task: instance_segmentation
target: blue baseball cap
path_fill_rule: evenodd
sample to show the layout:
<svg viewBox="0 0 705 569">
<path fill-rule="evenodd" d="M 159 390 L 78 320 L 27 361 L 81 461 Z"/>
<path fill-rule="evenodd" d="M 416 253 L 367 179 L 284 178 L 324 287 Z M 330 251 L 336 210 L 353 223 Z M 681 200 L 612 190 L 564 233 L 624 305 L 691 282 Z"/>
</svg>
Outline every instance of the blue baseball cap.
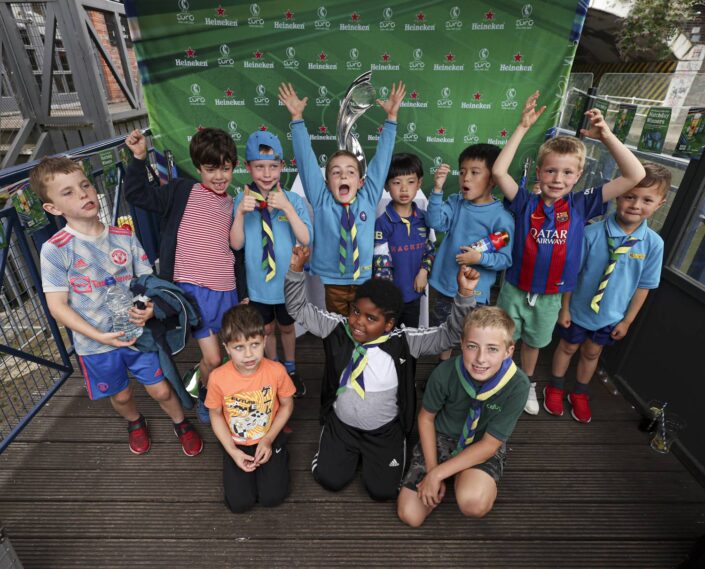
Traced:
<svg viewBox="0 0 705 569">
<path fill-rule="evenodd" d="M 249 136 L 246 143 L 245 157 L 247 161 L 258 160 L 275 160 L 279 161 L 284 159 L 283 149 L 277 136 L 267 131 L 256 131 Z M 260 146 L 266 146 L 272 148 L 274 154 L 260 154 Z"/>
</svg>

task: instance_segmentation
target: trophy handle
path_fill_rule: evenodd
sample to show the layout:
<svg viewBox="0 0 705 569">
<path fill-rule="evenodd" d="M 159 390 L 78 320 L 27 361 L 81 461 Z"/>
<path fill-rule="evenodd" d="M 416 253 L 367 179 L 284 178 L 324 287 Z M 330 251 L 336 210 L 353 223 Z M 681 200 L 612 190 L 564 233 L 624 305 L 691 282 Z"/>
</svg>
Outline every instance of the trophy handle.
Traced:
<svg viewBox="0 0 705 569">
<path fill-rule="evenodd" d="M 374 105 L 374 89 L 371 84 L 372 71 L 367 71 L 356 78 L 349 87 L 345 96 L 342 100 L 337 120 L 337 140 L 338 148 L 347 150 L 353 154 L 361 164 L 362 176 L 366 171 L 366 160 L 361 146 L 359 142 L 351 133 L 352 128 L 356 120 L 370 108 Z M 367 101 L 363 99 L 354 97 L 356 91 L 359 93 L 366 90 L 368 95 L 372 93 L 371 100 Z"/>
</svg>

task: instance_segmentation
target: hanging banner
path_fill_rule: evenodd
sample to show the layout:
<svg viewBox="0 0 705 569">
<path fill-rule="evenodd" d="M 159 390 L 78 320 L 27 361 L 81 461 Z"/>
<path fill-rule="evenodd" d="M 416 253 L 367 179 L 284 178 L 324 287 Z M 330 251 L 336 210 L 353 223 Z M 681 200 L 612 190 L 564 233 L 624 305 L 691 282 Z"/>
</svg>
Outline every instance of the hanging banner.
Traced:
<svg viewBox="0 0 705 569">
<path fill-rule="evenodd" d="M 705 107 L 694 107 L 689 109 L 677 144 L 673 155 L 680 157 L 699 158 L 705 144 Z"/>
<path fill-rule="evenodd" d="M 572 101 L 573 107 L 567 127 L 574 132 L 583 124 L 584 113 L 586 109 L 586 103 L 588 99 L 587 95 L 583 93 L 575 92 Z"/>
<path fill-rule="evenodd" d="M 43 209 L 41 200 L 30 188 L 29 181 L 23 184 L 11 194 L 12 204 L 19 216 L 21 223 L 27 234 L 30 234 L 39 229 L 49 224 L 48 219 Z"/>
<path fill-rule="evenodd" d="M 607 118 L 610 104 L 608 100 L 599 98 L 595 98 L 592 103 L 592 107 L 601 111 L 603 117 Z"/>
<path fill-rule="evenodd" d="M 641 151 L 656 153 L 661 153 L 666 139 L 672 113 L 672 109 L 668 107 L 652 107 L 648 111 L 638 144 L 637 149 Z"/>
<path fill-rule="evenodd" d="M 630 130 L 635 117 L 637 109 L 636 105 L 628 104 L 620 104 L 616 117 L 614 126 L 612 130 L 616 137 L 623 143 L 625 142 Z"/>
<path fill-rule="evenodd" d="M 428 175 L 443 161 L 457 167 L 457 156 L 466 145 L 483 142 L 503 146 L 517 124 L 525 99 L 538 88 L 547 110 L 523 142 L 514 166 L 517 174 L 526 155 L 533 157 L 547 130 L 558 122 L 558 115 L 589 0 L 547 0 L 529 3 L 525 0 L 481 1 L 470 3 L 444 2 L 376 1 L 304 0 L 252 3 L 200 0 L 125 1 L 136 48 L 155 147 L 173 151 L 178 168 L 195 173 L 188 154 L 188 142 L 199 127 L 221 127 L 230 133 L 241 151 L 250 132 L 269 129 L 283 142 L 287 165 L 281 183 L 289 186 L 295 173 L 289 129 L 290 115 L 277 99 L 278 84 L 290 81 L 301 98 L 309 97 L 304 116 L 319 162 L 336 150 L 335 124 L 341 98 L 354 78 L 369 69 L 379 98 L 387 98 L 392 83 L 404 80 L 408 92 L 399 114 L 396 152 L 414 152 L 422 158 Z M 369 110 L 356 124 L 354 133 L 369 158 L 373 154 L 385 116 L 380 108 Z M 240 186 L 249 178 L 242 163 L 235 170 L 235 184 Z"/>
</svg>

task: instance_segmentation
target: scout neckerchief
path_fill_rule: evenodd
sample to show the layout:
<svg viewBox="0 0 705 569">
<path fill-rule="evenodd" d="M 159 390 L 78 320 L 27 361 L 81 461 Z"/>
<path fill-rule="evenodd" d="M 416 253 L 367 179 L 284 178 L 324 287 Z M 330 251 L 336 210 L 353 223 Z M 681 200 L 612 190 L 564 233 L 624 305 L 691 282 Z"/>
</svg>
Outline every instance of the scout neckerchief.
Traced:
<svg viewBox="0 0 705 569">
<path fill-rule="evenodd" d="M 566 238 L 552 245 L 551 259 L 545 287 L 544 294 L 560 293 L 560 285 L 567 254 L 567 237 L 570 226 L 570 215 L 568 198 L 561 198 L 554 203 L 554 215 L 555 235 L 565 235 Z M 534 273 L 539 247 L 538 239 L 546 218 L 543 200 L 539 197 L 537 206 L 530 218 L 531 225 L 525 241 L 524 251 L 519 278 L 518 288 L 527 292 L 531 292 Z"/>
<path fill-rule="evenodd" d="M 592 298 L 590 306 L 595 313 L 599 313 L 600 307 L 600 303 L 603 297 L 610 278 L 618 261 L 619 256 L 629 251 L 639 240 L 632 236 L 628 236 L 621 246 L 617 247 L 617 239 L 610 236 L 607 222 L 604 223 L 606 233 L 609 251 L 609 259 L 603 275 L 596 292 L 595 296 Z"/>
<path fill-rule="evenodd" d="M 348 322 L 345 322 L 344 327 L 347 335 L 354 342 L 354 347 L 350 361 L 343 372 L 340 381 L 340 386 L 337 391 L 337 395 L 341 393 L 347 388 L 352 388 L 363 400 L 365 396 L 365 389 L 363 373 L 368 361 L 368 357 L 367 352 L 368 348 L 375 348 L 387 341 L 390 338 L 388 334 L 383 335 L 372 341 L 362 344 L 355 340 L 352 335 Z"/>
<path fill-rule="evenodd" d="M 456 371 L 463 388 L 472 399 L 465 424 L 461 435 L 453 454 L 457 454 L 473 442 L 484 402 L 504 388 L 517 371 L 516 365 L 509 356 L 502 363 L 497 373 L 490 379 L 484 382 L 478 390 L 463 363 L 462 356 L 457 356 L 455 364 Z"/>
<path fill-rule="evenodd" d="M 347 244 L 349 235 L 351 240 L 353 260 L 353 280 L 357 280 L 360 276 L 359 253 L 357 238 L 357 229 L 355 223 L 355 217 L 350 211 L 350 205 L 355 201 L 355 197 L 350 203 L 341 203 L 342 208 L 339 247 L 339 269 L 341 274 L 345 274 L 346 270 Z"/>
<path fill-rule="evenodd" d="M 260 193 L 250 187 L 249 192 L 257 201 L 258 210 L 261 216 L 262 228 L 262 245 L 263 249 L 261 267 L 266 272 L 265 277 L 265 282 L 269 282 L 276 275 L 276 266 L 274 248 L 274 239 L 270 213 L 268 210 L 268 204 L 266 198 Z"/>
</svg>

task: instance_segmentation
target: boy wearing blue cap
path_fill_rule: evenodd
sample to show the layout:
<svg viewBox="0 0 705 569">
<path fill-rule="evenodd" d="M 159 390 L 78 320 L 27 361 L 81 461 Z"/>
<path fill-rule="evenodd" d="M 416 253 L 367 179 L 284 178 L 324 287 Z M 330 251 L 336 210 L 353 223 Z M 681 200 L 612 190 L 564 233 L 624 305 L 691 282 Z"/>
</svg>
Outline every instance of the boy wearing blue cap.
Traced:
<svg viewBox="0 0 705 569">
<path fill-rule="evenodd" d="M 261 314 L 265 323 L 265 353 L 269 359 L 277 361 L 277 349 L 273 323 L 276 319 L 281 335 L 284 357 L 284 364 L 296 387 L 296 397 L 302 397 L 306 391 L 305 385 L 295 372 L 295 337 L 294 320 L 286 311 L 284 295 L 284 280 L 291 256 L 292 247 L 298 243 L 305 246 L 310 246 L 313 231 L 307 208 L 301 196 L 281 188 L 280 181 L 283 164 L 283 151 L 279 139 L 272 133 L 265 131 L 257 131 L 249 136 L 246 145 L 246 167 L 252 178 L 252 182 L 245 186 L 245 191 L 237 196 L 234 203 L 234 219 L 230 234 L 230 245 L 237 250 L 245 248 L 246 277 L 250 302 Z"/>
</svg>

